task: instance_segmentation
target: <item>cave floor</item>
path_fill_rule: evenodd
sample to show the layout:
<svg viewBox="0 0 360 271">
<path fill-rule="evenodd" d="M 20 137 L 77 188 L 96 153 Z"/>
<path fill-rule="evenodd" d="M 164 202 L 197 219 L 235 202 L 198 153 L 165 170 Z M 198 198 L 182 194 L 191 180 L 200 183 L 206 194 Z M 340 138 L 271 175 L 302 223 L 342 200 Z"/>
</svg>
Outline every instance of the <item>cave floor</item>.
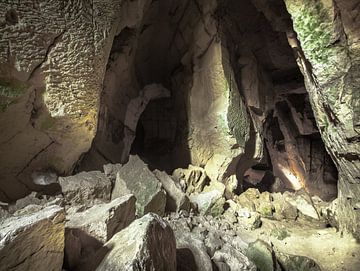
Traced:
<svg viewBox="0 0 360 271">
<path fill-rule="evenodd" d="M 298 223 L 295 221 L 276 221 L 263 218 L 261 228 L 253 230 L 245 230 L 238 233 L 242 239 L 248 243 L 253 242 L 260 239 L 272 244 L 275 250 L 285 253 L 303 256 L 311 258 L 319 264 L 322 270 L 329 271 L 356 271 L 360 270 L 360 245 L 353 236 L 346 234 L 342 234 L 333 227 L 325 228 L 315 223 L 306 222 Z M 272 234 L 279 231 L 286 230 L 286 236 L 280 237 Z"/>
</svg>

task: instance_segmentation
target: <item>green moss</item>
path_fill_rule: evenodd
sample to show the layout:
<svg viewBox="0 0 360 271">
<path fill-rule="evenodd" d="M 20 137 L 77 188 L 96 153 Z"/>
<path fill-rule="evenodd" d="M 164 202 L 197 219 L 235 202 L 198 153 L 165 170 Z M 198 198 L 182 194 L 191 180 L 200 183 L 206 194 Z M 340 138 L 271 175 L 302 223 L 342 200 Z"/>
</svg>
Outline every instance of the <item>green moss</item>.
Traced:
<svg viewBox="0 0 360 271">
<path fill-rule="evenodd" d="M 224 212 L 225 199 L 223 198 L 218 199 L 215 203 L 211 208 L 209 212 L 213 217 L 217 217 L 223 214 Z"/>
<path fill-rule="evenodd" d="M 8 80 L 0 79 L 0 112 L 5 112 L 10 105 L 16 102 L 17 98 L 21 97 L 26 91 L 27 87 L 28 86 L 24 83 L 19 81 L 13 80 L 12 81 Z"/>
<path fill-rule="evenodd" d="M 253 261 L 258 269 L 258 270 L 263 271 L 273 271 L 274 263 L 273 259 L 272 250 L 269 245 L 262 241 L 259 240 L 255 242 L 251 244 L 250 244 L 246 252 L 246 256 L 252 261 Z"/>
<path fill-rule="evenodd" d="M 259 208 L 259 213 L 264 216 L 269 217 L 271 217 L 273 213 L 272 206 L 270 205 L 264 205 L 266 206 L 261 206 L 260 210 Z"/>
<path fill-rule="evenodd" d="M 270 235 L 278 239 L 279 240 L 284 240 L 286 238 L 292 236 L 284 229 L 274 229 L 272 230 Z"/>
</svg>

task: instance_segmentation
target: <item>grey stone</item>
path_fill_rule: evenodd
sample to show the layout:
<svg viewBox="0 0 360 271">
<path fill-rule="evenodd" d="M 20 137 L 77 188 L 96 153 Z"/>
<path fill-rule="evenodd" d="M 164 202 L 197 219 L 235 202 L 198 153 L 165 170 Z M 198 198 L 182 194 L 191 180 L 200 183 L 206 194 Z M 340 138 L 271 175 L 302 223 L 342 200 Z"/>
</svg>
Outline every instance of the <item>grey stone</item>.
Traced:
<svg viewBox="0 0 360 271">
<path fill-rule="evenodd" d="M 17 217 L 12 217 L 0 222 L 0 270 L 4 271 L 7 270 L 37 270 L 41 271 L 54 270 L 61 270 L 63 262 L 65 214 L 63 208 L 56 206 L 49 206 L 35 213 Z"/>
<path fill-rule="evenodd" d="M 176 212 L 182 210 L 190 211 L 190 203 L 189 199 L 185 193 L 177 186 L 172 178 L 164 172 L 155 169 L 154 173 L 155 175 L 159 180 L 162 184 L 167 194 L 167 204 L 166 206 L 168 211 Z"/>
<path fill-rule="evenodd" d="M 87 204 L 91 205 L 95 199 L 101 200 L 106 202 L 110 200 L 111 190 L 111 183 L 109 179 L 105 175 L 99 171 L 93 171 L 91 172 L 82 172 L 76 175 L 67 177 L 60 177 L 59 181 L 64 197 L 68 204 L 74 205 L 83 204 Z"/>
<path fill-rule="evenodd" d="M 95 255 L 96 251 L 115 234 L 129 225 L 135 218 L 135 204 L 136 198 L 132 195 L 128 195 L 123 197 L 117 198 L 106 204 L 96 205 L 89 209 L 83 212 L 78 212 L 68 215 L 67 218 L 65 233 L 65 262 L 67 267 L 71 270 L 81 270 L 81 266 L 88 261 L 91 257 Z"/>
<path fill-rule="evenodd" d="M 150 213 L 137 220 L 136 220 L 123 230 L 114 235 L 97 254 L 96 260 L 102 259 L 96 270 L 132 270 L 136 271 L 145 270 L 163 270 L 176 271 L 176 244 L 174 234 L 169 225 L 161 218 L 155 214 Z"/>
<path fill-rule="evenodd" d="M 137 156 L 131 155 L 128 162 L 121 167 L 117 174 L 115 185 L 111 197 L 113 199 L 130 193 L 135 195 L 136 199 L 136 206 L 137 214 L 141 216 L 147 213 L 152 212 L 160 215 L 164 214 L 166 202 L 166 192 L 162 188 L 162 184 L 148 168 L 146 164 Z"/>
<path fill-rule="evenodd" d="M 222 193 L 220 191 L 216 190 L 212 190 L 212 191 L 200 193 L 201 194 L 191 194 L 190 197 L 190 201 L 193 203 L 197 204 L 198 209 L 202 214 L 206 214 L 211 208 L 215 203 L 218 200 L 222 197 Z"/>
</svg>

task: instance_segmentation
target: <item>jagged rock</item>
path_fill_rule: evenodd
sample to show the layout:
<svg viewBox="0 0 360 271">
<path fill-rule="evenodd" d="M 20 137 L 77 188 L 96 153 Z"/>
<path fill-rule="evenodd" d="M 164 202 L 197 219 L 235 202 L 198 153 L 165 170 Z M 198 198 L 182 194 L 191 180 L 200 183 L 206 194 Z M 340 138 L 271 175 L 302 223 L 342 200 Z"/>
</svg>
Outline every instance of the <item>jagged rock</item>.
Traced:
<svg viewBox="0 0 360 271">
<path fill-rule="evenodd" d="M 320 219 L 318 212 L 315 207 L 310 196 L 305 192 L 303 191 L 298 191 L 298 192 L 294 194 L 294 193 L 285 192 L 283 196 L 284 196 L 285 200 L 298 209 L 300 213 L 311 218 L 318 220 Z"/>
<path fill-rule="evenodd" d="M 76 175 L 67 177 L 60 177 L 59 181 L 64 197 L 68 204 L 74 205 L 85 204 L 91 204 L 95 200 L 109 201 L 111 193 L 111 183 L 109 179 L 107 179 L 105 175 L 99 171 L 93 171 L 91 172 L 82 172 Z"/>
<path fill-rule="evenodd" d="M 199 194 L 191 194 L 190 197 L 190 201 L 195 204 L 197 205 L 198 209 L 202 214 L 206 214 L 217 201 L 218 200 L 222 197 L 222 193 L 217 190 L 213 190 L 208 192 L 203 192 Z"/>
<path fill-rule="evenodd" d="M 159 180 L 162 184 L 164 189 L 165 189 L 167 196 L 166 210 L 176 212 L 178 211 L 183 210 L 189 211 L 190 209 L 190 203 L 189 199 L 185 193 L 179 188 L 171 177 L 164 172 L 155 169 L 154 173 L 155 175 Z"/>
<path fill-rule="evenodd" d="M 229 268 L 234 271 L 237 270 L 247 270 L 256 271 L 257 269 L 253 262 L 252 262 L 243 254 L 239 251 L 238 251 L 228 244 L 225 244 L 221 249 L 216 251 L 212 259 L 215 263 L 219 262 L 223 262 L 226 263 Z"/>
<path fill-rule="evenodd" d="M 49 206 L 35 213 L 18 217 L 12 217 L 0 222 L 0 270 L 57 270 L 61 270 L 63 261 L 64 239 L 64 232 L 65 214 L 63 208 L 56 206 Z"/>
<path fill-rule="evenodd" d="M 256 211 L 256 207 L 255 202 L 258 201 L 258 200 L 260 196 L 260 192 L 256 189 L 250 188 L 235 198 L 236 203 L 242 208 L 246 208 L 250 211 Z"/>
<path fill-rule="evenodd" d="M 273 193 L 272 195 L 273 199 L 272 203 L 275 209 L 274 218 L 278 220 L 285 219 L 295 220 L 297 218 L 298 214 L 297 208 L 291 204 L 287 201 L 285 199 L 283 195 L 279 193 Z"/>
<path fill-rule="evenodd" d="M 278 261 L 281 266 L 281 270 L 286 271 L 321 271 L 321 269 L 317 263 L 313 260 L 307 257 L 295 255 L 285 254 L 287 253 L 276 252 L 276 256 Z"/>
<path fill-rule="evenodd" d="M 255 242 L 250 244 L 245 254 L 250 260 L 254 262 L 257 267 L 259 271 L 277 271 L 281 270 L 278 266 L 275 256 L 275 255 L 272 249 L 268 244 L 263 241 L 259 240 Z"/>
<path fill-rule="evenodd" d="M 260 194 L 258 199 L 256 202 L 256 211 L 265 217 L 272 217 L 274 208 L 272 202 L 272 198 L 269 192 L 264 192 Z"/>
<path fill-rule="evenodd" d="M 184 192 L 185 190 L 187 194 L 196 193 L 194 192 L 200 193 L 208 182 L 208 178 L 204 169 L 200 167 L 189 165 L 188 169 L 182 169 L 180 168 L 175 170 L 172 175 L 180 184 Z"/>
<path fill-rule="evenodd" d="M 238 219 L 238 223 L 244 227 L 245 229 L 254 230 L 260 227 L 261 227 L 262 223 L 260 214 L 259 214 L 256 212 L 249 212 L 246 210 L 241 211 L 240 209 L 239 216 L 236 218 Z"/>
<path fill-rule="evenodd" d="M 95 255 L 96 251 L 115 234 L 129 225 L 135 218 L 135 204 L 136 200 L 133 195 L 128 195 L 123 197 L 117 198 L 109 203 L 105 204 L 96 205 L 89 209 L 83 212 L 78 212 L 73 214 L 67 215 L 67 221 L 65 227 L 65 265 L 71 270 L 81 270 L 81 266 L 88 261 L 91 257 Z"/>
<path fill-rule="evenodd" d="M 117 173 L 115 185 L 111 195 L 112 199 L 131 193 L 134 194 L 137 200 L 136 203 L 137 214 L 141 216 L 149 212 L 152 212 L 160 215 L 164 214 L 166 203 L 166 192 L 162 188 L 162 184 L 139 157 L 131 155 L 128 162 L 121 167 Z"/>
<path fill-rule="evenodd" d="M 121 169 L 123 165 L 121 164 L 106 164 L 102 166 L 104 167 L 103 168 L 105 176 L 114 184 L 116 180 L 116 176 L 117 172 Z"/>
<path fill-rule="evenodd" d="M 161 218 L 155 214 L 150 213 L 137 220 L 136 220 L 127 227 L 113 236 L 97 254 L 96 261 L 100 259 L 100 263 L 95 270 L 163 270 L 176 271 L 176 244 L 174 234 L 169 225 Z"/>
</svg>

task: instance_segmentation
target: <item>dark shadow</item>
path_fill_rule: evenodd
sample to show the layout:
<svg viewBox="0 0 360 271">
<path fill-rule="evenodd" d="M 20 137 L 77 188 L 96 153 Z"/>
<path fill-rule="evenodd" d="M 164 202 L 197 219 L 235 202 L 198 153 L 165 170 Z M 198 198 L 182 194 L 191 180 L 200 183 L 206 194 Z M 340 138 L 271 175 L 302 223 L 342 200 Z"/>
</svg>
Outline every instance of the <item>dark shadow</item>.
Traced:
<svg viewBox="0 0 360 271">
<path fill-rule="evenodd" d="M 196 264 L 195 258 L 193 254 L 190 249 L 186 248 L 181 248 L 183 249 L 178 249 L 176 250 L 176 254 L 177 270 L 180 271 L 197 271 L 198 269 L 197 265 Z"/>
</svg>

